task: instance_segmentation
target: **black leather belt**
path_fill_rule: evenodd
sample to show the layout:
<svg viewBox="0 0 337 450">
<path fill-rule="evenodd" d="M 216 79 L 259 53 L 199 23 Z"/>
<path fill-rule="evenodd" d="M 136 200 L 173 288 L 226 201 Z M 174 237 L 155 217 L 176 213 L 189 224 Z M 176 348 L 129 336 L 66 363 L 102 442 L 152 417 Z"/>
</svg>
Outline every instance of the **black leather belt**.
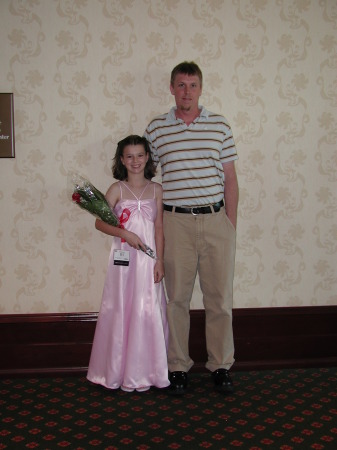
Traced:
<svg viewBox="0 0 337 450">
<path fill-rule="evenodd" d="M 164 210 L 169 211 L 173 211 L 177 213 L 188 213 L 193 215 L 204 214 L 209 214 L 213 212 L 217 212 L 224 206 L 224 202 L 223 200 L 221 201 L 216 203 L 210 206 L 198 207 L 175 207 L 171 205 L 168 205 L 164 204 L 163 206 Z"/>
</svg>

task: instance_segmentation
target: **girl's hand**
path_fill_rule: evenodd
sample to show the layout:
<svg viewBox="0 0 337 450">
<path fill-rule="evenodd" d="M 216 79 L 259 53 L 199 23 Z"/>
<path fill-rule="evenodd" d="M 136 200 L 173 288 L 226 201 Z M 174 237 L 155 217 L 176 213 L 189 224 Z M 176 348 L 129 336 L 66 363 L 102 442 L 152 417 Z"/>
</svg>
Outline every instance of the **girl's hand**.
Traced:
<svg viewBox="0 0 337 450">
<path fill-rule="evenodd" d="M 157 283 L 158 283 L 163 279 L 164 275 L 164 264 L 162 260 L 156 260 L 156 262 L 154 268 L 154 282 Z"/>
<path fill-rule="evenodd" d="M 146 249 L 142 241 L 139 237 L 139 236 L 132 232 L 125 230 L 125 236 L 123 236 L 124 239 L 131 247 L 137 249 L 135 250 L 140 250 L 141 247 L 145 252 L 146 250 Z"/>
</svg>

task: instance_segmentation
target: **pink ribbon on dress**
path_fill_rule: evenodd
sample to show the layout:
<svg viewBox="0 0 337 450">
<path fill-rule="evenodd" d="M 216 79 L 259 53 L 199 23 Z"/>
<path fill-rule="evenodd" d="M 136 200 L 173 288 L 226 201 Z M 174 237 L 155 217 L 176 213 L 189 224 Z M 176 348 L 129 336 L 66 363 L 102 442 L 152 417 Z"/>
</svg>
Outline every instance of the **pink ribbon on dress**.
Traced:
<svg viewBox="0 0 337 450">
<path fill-rule="evenodd" d="M 122 212 L 119 218 L 119 222 L 120 222 L 119 228 L 124 229 L 125 229 L 124 225 L 123 224 L 127 222 L 129 218 L 131 213 L 129 209 L 125 208 Z M 122 238 L 121 241 L 125 243 L 126 241 L 126 240 Z"/>
</svg>

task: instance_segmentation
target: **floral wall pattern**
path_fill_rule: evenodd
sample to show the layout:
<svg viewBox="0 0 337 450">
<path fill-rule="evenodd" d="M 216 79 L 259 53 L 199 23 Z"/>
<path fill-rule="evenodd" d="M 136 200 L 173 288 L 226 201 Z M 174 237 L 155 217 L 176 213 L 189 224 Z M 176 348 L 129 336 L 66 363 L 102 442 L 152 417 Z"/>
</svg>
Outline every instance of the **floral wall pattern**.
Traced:
<svg viewBox="0 0 337 450">
<path fill-rule="evenodd" d="M 204 86 L 201 104 L 226 116 L 231 123 L 239 154 L 237 168 L 240 190 L 234 298 L 235 308 L 286 306 L 337 305 L 337 18 L 337 1 L 330 0 L 1 0 L 0 5 L 0 92 L 14 92 L 16 158 L 0 160 L 0 314 L 98 311 L 111 240 L 94 229 L 94 218 L 71 204 L 67 192 L 67 173 L 74 169 L 87 177 L 103 192 L 113 182 L 110 168 L 117 141 L 131 133 L 142 134 L 149 120 L 156 114 L 165 112 L 174 104 L 169 89 L 170 70 L 182 60 L 195 60 L 203 70 Z M 203 308 L 200 290 L 197 282 L 191 308 Z"/>
</svg>

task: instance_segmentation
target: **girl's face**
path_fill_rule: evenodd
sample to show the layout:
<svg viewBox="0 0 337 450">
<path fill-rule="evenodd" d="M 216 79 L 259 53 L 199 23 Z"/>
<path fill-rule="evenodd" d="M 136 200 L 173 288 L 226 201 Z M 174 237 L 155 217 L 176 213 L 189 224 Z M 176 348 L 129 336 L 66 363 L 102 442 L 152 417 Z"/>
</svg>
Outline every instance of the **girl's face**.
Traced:
<svg viewBox="0 0 337 450">
<path fill-rule="evenodd" d="M 121 161 L 127 170 L 128 174 L 132 173 L 135 174 L 144 173 L 144 170 L 149 157 L 149 156 L 145 151 L 144 146 L 140 144 L 136 145 L 128 145 L 124 148 L 123 153 L 121 157 Z"/>
</svg>

